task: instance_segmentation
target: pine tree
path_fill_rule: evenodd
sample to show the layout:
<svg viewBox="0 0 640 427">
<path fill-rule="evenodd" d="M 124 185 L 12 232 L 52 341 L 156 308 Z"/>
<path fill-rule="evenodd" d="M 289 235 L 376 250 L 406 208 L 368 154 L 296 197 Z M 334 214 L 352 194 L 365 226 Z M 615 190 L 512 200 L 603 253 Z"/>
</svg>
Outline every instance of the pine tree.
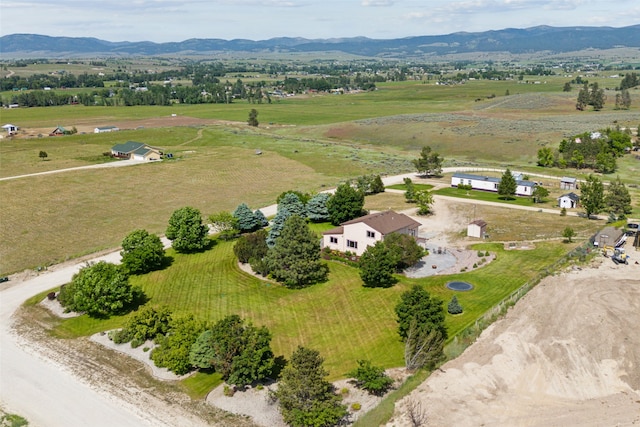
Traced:
<svg viewBox="0 0 640 427">
<path fill-rule="evenodd" d="M 252 232 L 258 228 L 258 221 L 254 213 L 245 203 L 240 203 L 242 204 L 238 205 L 232 214 L 237 220 L 237 226 L 238 230 L 242 233 L 248 232 Z"/>
<path fill-rule="evenodd" d="M 516 192 L 517 187 L 517 183 L 508 167 L 503 174 L 501 179 L 498 185 L 498 194 L 504 199 L 512 199 Z"/>
<path fill-rule="evenodd" d="M 463 308 L 462 307 L 459 303 L 457 298 L 458 297 L 454 295 L 450 302 L 448 304 L 447 310 L 449 314 L 456 315 L 454 314 L 459 314 L 463 312 Z"/>
</svg>

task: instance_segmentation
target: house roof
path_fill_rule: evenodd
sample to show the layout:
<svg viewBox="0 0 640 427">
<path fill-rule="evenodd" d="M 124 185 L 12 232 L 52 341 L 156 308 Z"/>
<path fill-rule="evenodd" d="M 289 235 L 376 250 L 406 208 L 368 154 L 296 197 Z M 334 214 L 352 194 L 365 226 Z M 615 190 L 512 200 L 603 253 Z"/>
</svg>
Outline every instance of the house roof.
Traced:
<svg viewBox="0 0 640 427">
<path fill-rule="evenodd" d="M 385 235 L 395 232 L 407 227 L 416 228 L 420 226 L 419 222 L 414 220 L 406 215 L 390 210 L 387 211 L 370 214 L 345 222 L 341 224 L 342 228 L 347 225 L 359 223 L 364 223 L 373 229 Z M 335 228 L 322 234 L 339 234 Z"/>
<path fill-rule="evenodd" d="M 579 196 L 572 192 L 571 192 L 558 197 L 558 200 L 564 198 L 568 198 L 576 202 L 578 202 L 580 198 Z"/>
<path fill-rule="evenodd" d="M 138 142 L 132 141 L 127 141 L 126 143 L 122 144 L 118 144 L 112 147 L 112 150 L 115 151 L 123 153 L 130 153 L 144 147 L 148 147 L 146 144 Z"/>
<path fill-rule="evenodd" d="M 454 173 L 453 177 L 465 179 L 468 179 L 480 181 L 485 181 L 489 182 L 498 183 L 501 181 L 501 178 L 476 175 L 471 174 L 459 173 Z M 536 186 L 534 182 L 525 180 L 517 180 L 516 178 L 516 184 L 519 186 L 532 187 Z"/>
<path fill-rule="evenodd" d="M 608 226 L 603 229 L 594 236 L 593 241 L 599 245 L 606 246 L 614 246 L 624 233 L 623 231 L 611 226 Z"/>
<path fill-rule="evenodd" d="M 487 222 L 483 220 L 479 219 L 477 220 L 472 221 L 469 225 L 476 225 L 480 227 L 485 227 L 487 226 Z"/>
<path fill-rule="evenodd" d="M 96 127 L 96 129 L 102 130 L 117 129 L 117 126 L 104 126 L 100 127 Z"/>
<path fill-rule="evenodd" d="M 574 183 L 576 183 L 577 179 L 572 177 L 562 177 L 561 180 L 561 182 Z"/>
</svg>

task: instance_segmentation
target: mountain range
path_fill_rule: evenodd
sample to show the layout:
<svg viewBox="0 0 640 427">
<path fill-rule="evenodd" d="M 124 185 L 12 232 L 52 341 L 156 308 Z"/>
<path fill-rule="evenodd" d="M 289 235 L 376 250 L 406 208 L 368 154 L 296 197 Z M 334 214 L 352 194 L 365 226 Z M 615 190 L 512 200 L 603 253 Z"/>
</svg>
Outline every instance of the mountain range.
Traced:
<svg viewBox="0 0 640 427">
<path fill-rule="evenodd" d="M 156 43 L 148 41 L 136 42 L 113 42 L 87 37 L 54 37 L 32 34 L 13 34 L 0 37 L 0 54 L 15 57 L 55 57 L 73 55 L 147 55 L 188 54 L 193 55 L 225 52 L 284 53 L 321 52 L 330 51 L 369 57 L 398 57 L 435 56 L 485 52 L 502 52 L 514 54 L 541 53 L 562 53 L 580 51 L 586 49 L 610 49 L 619 47 L 640 48 L 640 24 L 621 28 L 576 26 L 572 27 L 560 27 L 540 26 L 523 29 L 508 29 L 479 32 L 460 32 L 444 35 L 421 36 L 392 39 L 372 39 L 364 37 L 325 39 L 312 39 L 284 37 L 258 41 L 242 39 L 227 40 L 221 39 L 190 39 L 179 42 Z"/>
</svg>

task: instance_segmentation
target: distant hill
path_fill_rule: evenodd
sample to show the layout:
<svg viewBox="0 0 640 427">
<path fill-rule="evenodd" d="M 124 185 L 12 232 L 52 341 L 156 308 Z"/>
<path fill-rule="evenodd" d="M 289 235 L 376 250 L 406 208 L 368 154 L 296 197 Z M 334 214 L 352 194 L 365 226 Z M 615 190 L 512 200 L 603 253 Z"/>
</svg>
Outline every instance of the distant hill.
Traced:
<svg viewBox="0 0 640 427">
<path fill-rule="evenodd" d="M 580 51 L 586 49 L 608 49 L 620 47 L 640 48 L 640 24 L 621 28 L 603 27 L 558 27 L 540 26 L 524 29 L 507 29 L 474 33 L 462 32 L 445 35 L 411 37 L 396 39 L 371 39 L 363 37 L 330 39 L 276 38 L 258 41 L 239 39 L 230 40 L 216 39 L 190 39 L 179 42 L 156 43 L 152 42 L 111 42 L 94 38 L 53 37 L 33 34 L 13 34 L 0 37 L 0 54 L 10 56 L 49 57 L 96 54 L 107 55 L 155 55 L 178 54 L 208 54 L 218 52 L 273 52 L 290 53 L 335 51 L 370 57 L 404 57 L 434 55 L 439 56 L 483 52 L 504 52 L 514 54 L 521 54 L 542 52 L 557 53 Z"/>
</svg>

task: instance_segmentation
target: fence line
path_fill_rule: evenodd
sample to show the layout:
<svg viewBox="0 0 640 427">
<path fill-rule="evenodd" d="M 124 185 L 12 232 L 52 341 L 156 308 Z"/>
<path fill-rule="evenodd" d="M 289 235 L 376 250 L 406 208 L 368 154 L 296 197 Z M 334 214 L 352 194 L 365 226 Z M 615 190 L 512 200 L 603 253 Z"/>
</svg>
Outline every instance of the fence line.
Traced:
<svg viewBox="0 0 640 427">
<path fill-rule="evenodd" d="M 582 261 L 593 248 L 590 240 L 587 241 L 566 254 L 547 267 L 532 279 L 526 282 L 521 286 L 499 302 L 481 316 L 471 325 L 459 332 L 448 347 L 452 345 L 456 347 L 462 344 L 463 348 L 457 348 L 460 352 L 473 343 L 484 329 L 499 318 L 508 308 L 512 306 L 537 285 L 540 281 L 554 272 L 563 264 L 576 257 Z M 461 344 L 459 337 L 464 340 Z"/>
</svg>

